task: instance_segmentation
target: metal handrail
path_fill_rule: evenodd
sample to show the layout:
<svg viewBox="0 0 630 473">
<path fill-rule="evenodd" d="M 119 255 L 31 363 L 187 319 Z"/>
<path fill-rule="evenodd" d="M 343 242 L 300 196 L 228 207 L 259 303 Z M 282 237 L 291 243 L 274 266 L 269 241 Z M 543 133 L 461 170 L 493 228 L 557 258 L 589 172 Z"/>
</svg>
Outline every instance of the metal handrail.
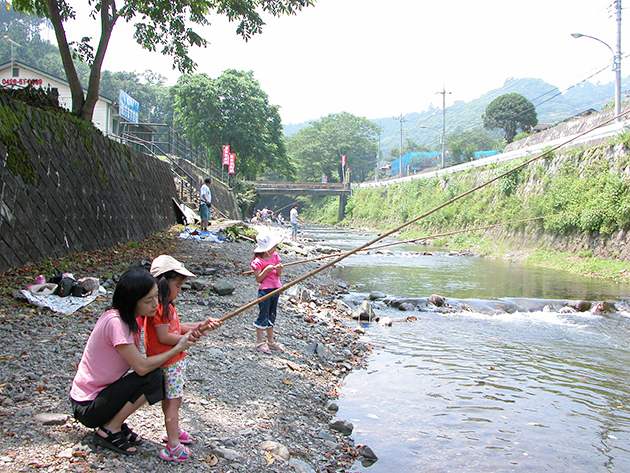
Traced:
<svg viewBox="0 0 630 473">
<path fill-rule="evenodd" d="M 198 167 L 203 169 L 205 173 L 216 178 L 221 178 L 221 174 L 220 170 L 208 164 L 208 150 L 204 147 L 194 147 L 180 134 L 168 124 L 160 123 L 146 123 L 138 124 L 127 122 L 120 123 L 124 128 L 120 135 L 134 136 L 142 141 L 141 135 L 147 135 L 159 138 L 157 141 L 142 140 L 150 146 L 156 145 L 163 153 L 184 158 L 193 163 Z M 140 125 L 147 127 L 152 127 L 156 130 L 148 131 L 144 131 L 137 129 L 130 131 L 128 128 Z M 168 149 L 168 152 L 164 153 L 163 148 Z"/>
<path fill-rule="evenodd" d="M 166 157 L 172 168 L 172 172 L 179 178 L 181 183 L 188 181 L 189 199 L 194 201 L 195 197 L 194 191 L 196 191 L 197 179 L 180 166 L 178 162 L 158 147 L 156 148 L 162 153 L 159 155 L 152 149 L 155 142 L 149 142 L 130 134 L 126 133 L 121 136 L 115 135 L 113 136 L 120 138 L 120 142 L 124 144 L 128 143 L 132 143 L 140 146 L 147 150 L 149 154 L 158 159 L 162 156 Z M 182 185 L 179 195 L 181 200 L 184 200 L 184 190 Z M 185 177 L 181 176 L 174 168 L 175 168 L 185 175 Z"/>
</svg>

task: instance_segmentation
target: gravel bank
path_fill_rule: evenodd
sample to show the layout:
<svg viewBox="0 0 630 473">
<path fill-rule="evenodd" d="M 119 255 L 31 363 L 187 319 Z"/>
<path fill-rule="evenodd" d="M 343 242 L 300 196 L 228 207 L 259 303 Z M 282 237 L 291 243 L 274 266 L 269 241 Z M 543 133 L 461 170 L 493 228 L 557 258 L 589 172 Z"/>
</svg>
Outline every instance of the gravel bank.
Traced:
<svg viewBox="0 0 630 473">
<path fill-rule="evenodd" d="M 335 418 L 334 403 L 338 386 L 348 372 L 361 364 L 369 348 L 361 343 L 353 330 L 349 310 L 338 299 L 343 289 L 323 271 L 300 285 L 313 295 L 310 303 L 285 294 L 281 296 L 276 332 L 277 340 L 286 347 L 286 352 L 266 355 L 254 350 L 255 333 L 252 323 L 257 312 L 256 306 L 230 319 L 189 352 L 189 381 L 180 415 L 180 423 L 198 439 L 191 447 L 193 458 L 182 467 L 165 462 L 156 456 L 164 430 L 160 406 L 146 406 L 130 417 L 127 423 L 145 439 L 139 455 L 127 457 L 91 445 L 92 432 L 72 419 L 67 394 L 85 343 L 94 324 L 111 300 L 111 291 L 75 314 L 63 315 L 22 303 L 4 304 L 0 311 L 0 333 L 4 346 L 0 351 L 0 471 L 12 472 L 169 471 L 175 467 L 182 471 L 235 472 L 346 472 L 362 449 L 354 446 L 351 438 L 340 432 L 346 425 Z M 166 243 L 168 252 L 192 269 L 197 266 L 216 269 L 216 273 L 196 278 L 205 288 L 184 290 L 176 302 L 182 321 L 202 320 L 209 315 L 218 318 L 256 299 L 257 285 L 253 277 L 242 275 L 251 262 L 253 245 L 248 242 L 211 243 L 180 239 L 171 234 Z M 317 267 L 316 262 L 286 267 L 282 279 L 286 283 Z M 211 288 L 217 281 L 230 282 L 236 287 L 231 295 L 219 296 Z M 305 257 L 293 251 L 280 250 L 285 263 Z M 87 270 L 74 276 L 102 276 L 98 270 Z M 165 250 L 144 255 L 149 260 Z M 26 269 L 23 278 L 35 278 Z"/>
</svg>

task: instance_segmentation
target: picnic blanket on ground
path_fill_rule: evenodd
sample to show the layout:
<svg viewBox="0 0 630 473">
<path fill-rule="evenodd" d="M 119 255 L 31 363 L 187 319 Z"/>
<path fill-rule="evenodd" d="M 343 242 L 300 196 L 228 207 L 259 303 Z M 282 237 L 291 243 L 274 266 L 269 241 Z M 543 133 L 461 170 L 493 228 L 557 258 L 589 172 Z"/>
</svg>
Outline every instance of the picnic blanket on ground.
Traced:
<svg viewBox="0 0 630 473">
<path fill-rule="evenodd" d="M 94 301 L 99 294 L 99 291 L 97 290 L 83 297 L 76 297 L 72 296 L 62 297 L 50 294 L 48 295 L 35 295 L 29 290 L 22 290 L 21 292 L 30 303 L 39 307 L 45 307 L 57 312 L 65 314 L 70 314 Z"/>
<path fill-rule="evenodd" d="M 207 232 L 202 232 L 197 230 L 185 229 L 179 236 L 179 238 L 186 239 L 193 239 L 199 241 L 206 241 L 218 243 L 222 241 L 217 233 Z"/>
</svg>

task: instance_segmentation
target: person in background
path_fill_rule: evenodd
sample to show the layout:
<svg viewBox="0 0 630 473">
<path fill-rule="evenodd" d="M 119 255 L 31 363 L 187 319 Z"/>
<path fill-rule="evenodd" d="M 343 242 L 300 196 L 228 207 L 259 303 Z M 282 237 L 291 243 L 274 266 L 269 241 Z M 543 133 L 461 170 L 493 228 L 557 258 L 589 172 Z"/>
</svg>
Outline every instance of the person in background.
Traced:
<svg viewBox="0 0 630 473">
<path fill-rule="evenodd" d="M 271 234 L 258 234 L 257 239 L 257 245 L 254 250 L 254 258 L 251 265 L 256 280 L 259 284 L 258 299 L 282 286 L 280 279 L 283 267 L 279 256 L 276 252 L 277 246 L 282 240 Z M 255 349 L 266 354 L 271 354 L 271 350 L 284 351 L 281 345 L 277 344 L 274 339 L 274 328 L 279 297 L 279 293 L 259 303 L 259 314 L 254 324 L 256 329 L 257 339 Z"/>
<path fill-rule="evenodd" d="M 204 180 L 204 184 L 201 186 L 200 193 L 200 206 L 199 210 L 201 223 L 201 231 L 208 231 L 208 227 L 210 219 L 210 212 L 212 197 L 210 187 L 212 181 L 210 177 L 206 177 Z"/>
<path fill-rule="evenodd" d="M 157 280 L 159 303 L 155 317 L 145 319 L 145 347 L 147 355 L 157 355 L 168 351 L 190 332 L 197 334 L 201 326 L 207 326 L 211 331 L 222 325 L 217 320 L 210 318 L 203 322 L 193 323 L 186 323 L 180 322 L 177 311 L 173 303 L 181 291 L 182 286 L 188 277 L 195 277 L 195 274 L 187 270 L 184 265 L 169 255 L 161 255 L 154 259 L 151 265 L 150 272 Z M 184 462 L 190 458 L 190 450 L 182 444 L 189 444 L 197 440 L 179 425 L 179 410 L 182 403 L 186 369 L 186 353 L 179 353 L 166 360 L 161 366 L 164 380 L 165 396 L 162 402 L 162 409 L 165 417 L 166 435 L 162 438 L 168 445 L 158 453 L 160 458 L 167 461 Z"/>
<path fill-rule="evenodd" d="M 113 296 L 112 307 L 98 319 L 88 339 L 76 372 L 69 395 L 75 419 L 87 427 L 94 428 L 93 444 L 127 455 L 136 455 L 138 451 L 135 446 L 143 441 L 125 422 L 128 417 L 147 402 L 151 405 L 164 399 L 163 375 L 159 367 L 170 358 L 177 355 L 194 346 L 199 337 L 192 332 L 180 338 L 177 343 L 161 354 L 144 357 L 139 349 L 140 323 L 155 316 L 158 305 L 158 291 L 155 279 L 145 269 L 135 268 L 125 272 L 117 283 Z"/>
<path fill-rule="evenodd" d="M 298 205 L 294 203 L 293 207 L 290 212 L 290 222 L 292 227 L 292 231 L 291 240 L 295 242 L 297 242 L 298 227 L 298 221 L 302 221 L 303 220 L 299 218 L 298 209 Z"/>
</svg>

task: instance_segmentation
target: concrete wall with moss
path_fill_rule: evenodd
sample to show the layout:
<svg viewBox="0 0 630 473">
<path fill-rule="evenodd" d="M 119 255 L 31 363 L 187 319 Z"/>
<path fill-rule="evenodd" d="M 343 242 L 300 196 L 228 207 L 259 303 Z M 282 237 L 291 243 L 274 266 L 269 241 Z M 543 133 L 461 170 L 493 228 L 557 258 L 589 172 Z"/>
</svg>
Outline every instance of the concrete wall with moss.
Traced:
<svg viewBox="0 0 630 473">
<path fill-rule="evenodd" d="M 91 125 L 60 113 L 43 111 L 0 95 L 0 271 L 75 252 L 88 251 L 110 246 L 119 242 L 138 241 L 152 233 L 163 230 L 178 222 L 172 200 L 176 193 L 173 178 L 168 164 L 119 144 L 105 137 Z"/>
</svg>

